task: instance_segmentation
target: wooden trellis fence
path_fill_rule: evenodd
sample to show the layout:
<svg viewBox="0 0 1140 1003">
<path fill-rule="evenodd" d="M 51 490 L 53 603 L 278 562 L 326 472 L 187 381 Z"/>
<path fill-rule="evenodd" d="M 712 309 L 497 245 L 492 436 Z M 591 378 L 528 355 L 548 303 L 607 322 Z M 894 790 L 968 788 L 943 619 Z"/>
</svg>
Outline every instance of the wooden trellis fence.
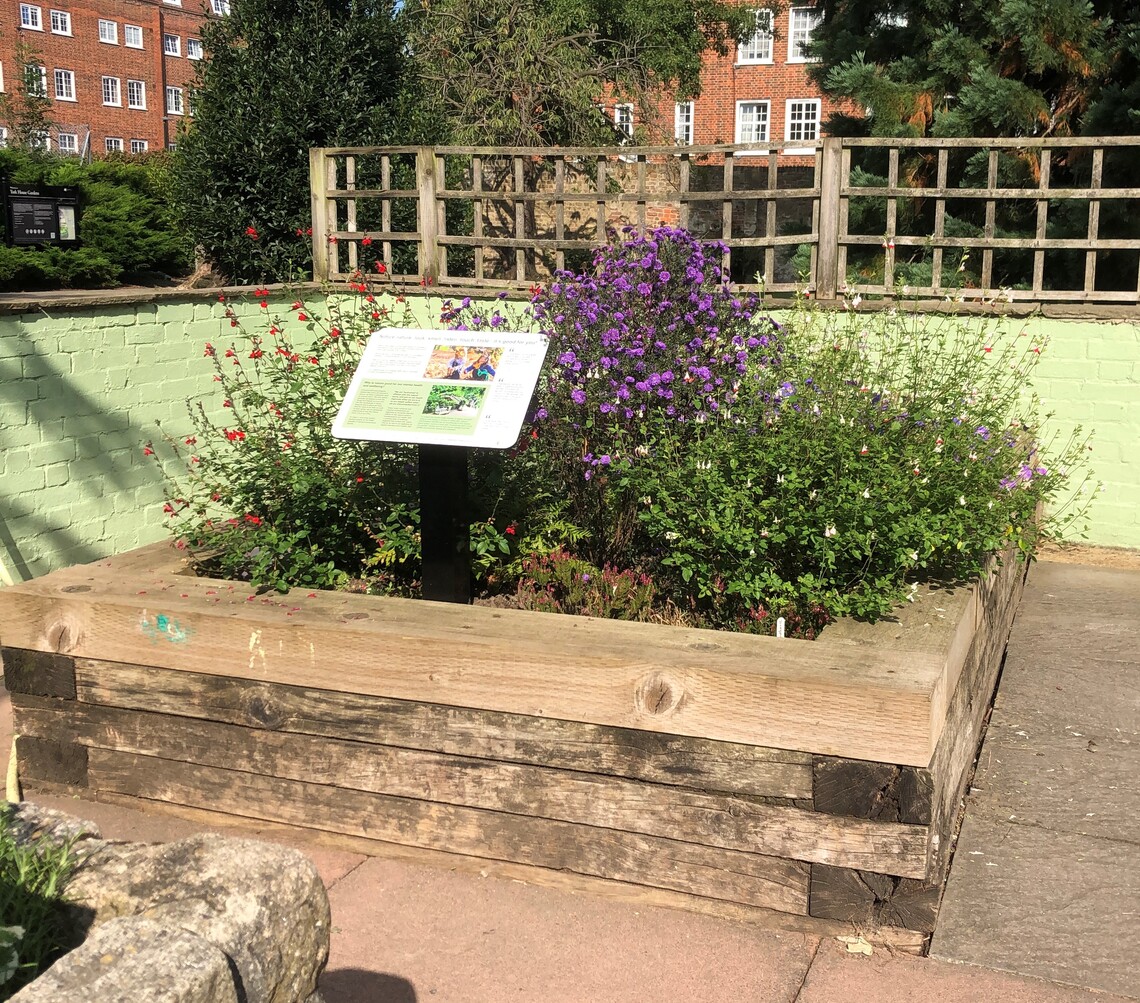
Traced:
<svg viewBox="0 0 1140 1003">
<path fill-rule="evenodd" d="M 1140 304 L 1140 137 L 1066 139 L 828 139 L 787 152 L 750 145 L 519 149 L 452 147 L 328 148 L 310 150 L 315 277 L 342 282 L 380 262 L 389 274 L 412 281 L 476 289 L 524 288 L 562 268 L 580 266 L 621 228 L 673 224 L 724 243 L 724 264 L 739 284 L 781 294 L 803 289 L 826 301 L 845 295 L 982 299 L 1003 291 L 1012 299 L 1030 301 Z"/>
</svg>

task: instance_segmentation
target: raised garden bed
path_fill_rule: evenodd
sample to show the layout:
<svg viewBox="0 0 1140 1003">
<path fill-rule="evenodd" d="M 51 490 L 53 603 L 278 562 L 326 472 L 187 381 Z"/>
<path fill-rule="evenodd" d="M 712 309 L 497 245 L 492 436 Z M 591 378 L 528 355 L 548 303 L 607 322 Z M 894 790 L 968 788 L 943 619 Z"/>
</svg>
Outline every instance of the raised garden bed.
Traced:
<svg viewBox="0 0 1140 1003">
<path fill-rule="evenodd" d="M 922 593 L 893 622 L 833 624 L 817 642 L 329 593 L 258 594 L 247 585 L 180 575 L 179 552 L 164 544 L 0 590 L 0 643 L 15 716 L 21 776 L 27 784 L 85 789 L 86 797 L 153 801 L 202 818 L 204 812 L 314 829 L 377 852 L 418 852 L 447 862 L 819 933 L 853 932 L 916 951 L 933 928 L 958 810 L 1027 569 L 1010 560 L 973 588 Z"/>
</svg>

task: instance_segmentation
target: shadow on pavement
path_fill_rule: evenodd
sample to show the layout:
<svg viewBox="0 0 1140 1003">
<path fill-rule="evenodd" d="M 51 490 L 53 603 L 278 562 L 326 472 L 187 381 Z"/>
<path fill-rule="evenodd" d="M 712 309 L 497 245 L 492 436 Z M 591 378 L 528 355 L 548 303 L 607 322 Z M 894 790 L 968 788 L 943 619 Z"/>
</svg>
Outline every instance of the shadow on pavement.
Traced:
<svg viewBox="0 0 1140 1003">
<path fill-rule="evenodd" d="M 326 1003 L 417 1003 L 417 996 L 414 986 L 406 979 L 395 975 L 351 968 L 343 968 L 324 972 L 319 979 L 319 990 Z"/>
</svg>

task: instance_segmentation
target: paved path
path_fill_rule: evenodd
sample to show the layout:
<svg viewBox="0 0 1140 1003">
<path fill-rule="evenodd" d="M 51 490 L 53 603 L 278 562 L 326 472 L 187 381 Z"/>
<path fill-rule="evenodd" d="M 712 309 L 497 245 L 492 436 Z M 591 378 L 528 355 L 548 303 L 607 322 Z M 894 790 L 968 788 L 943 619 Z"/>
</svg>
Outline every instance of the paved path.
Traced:
<svg viewBox="0 0 1140 1003">
<path fill-rule="evenodd" d="M 525 884 L 331 849 L 296 837 L 289 840 L 313 858 L 328 889 L 333 911 L 332 955 L 321 985 L 327 1003 L 495 1003 L 505 1000 L 581 1003 L 648 1001 L 795 1003 L 960 1003 L 977 1000 L 1025 1003 L 1124 1003 L 1124 999 L 994 969 L 1000 967 L 1088 985 L 1105 985 L 1104 973 L 1119 970 L 1109 951 L 1135 952 L 1136 939 L 1119 915 L 1085 905 L 1091 895 L 1125 895 L 1120 869 L 1101 867 L 1096 888 L 1083 883 L 1068 912 L 1083 918 L 1085 934 L 1106 948 L 1086 953 L 1083 967 L 1052 973 L 1010 964 L 1008 951 L 995 958 L 971 958 L 989 967 L 875 952 L 871 957 L 850 954 L 835 940 L 764 931 L 743 924 Z M 1060 605 L 1073 605 L 1068 590 L 1091 581 L 1088 620 L 1117 622 L 1116 614 L 1101 616 L 1100 571 L 1041 564 L 1034 571 L 1002 691 L 1002 708 L 1007 707 L 1006 684 L 1019 679 L 1018 659 L 1043 645 L 1070 645 L 1069 635 L 1051 629 L 1055 610 L 1039 605 L 1053 591 Z M 97 822 L 109 839 L 172 840 L 202 828 L 174 818 L 72 799 L 38 796 L 36 800 Z M 1064 741 L 1097 741 L 1097 756 L 1107 756 L 1125 707 L 1136 697 L 1135 674 L 1128 696 L 1111 691 L 1099 704 L 1084 696 Z M 980 901 L 957 889 L 953 872 L 947 906 L 966 918 L 997 907 L 992 896 Z M 1026 919 L 1014 917 L 1007 925 L 992 922 L 984 936 L 1009 944 L 1024 936 Z M 1074 702 L 1053 689 L 1021 717 Z M 0 750 L 10 746 L 10 718 L 5 697 L 0 698 Z M 1127 818 L 1117 813 L 1118 828 L 1101 832 L 1101 843 L 1118 842 Z M 1140 572 L 1120 575 L 1121 590 L 1140 589 Z M 1017 897 L 1034 891 L 1007 885 L 1001 893 L 1014 905 Z M 1106 671 L 1093 677 L 1123 687 L 1127 678 Z M 1100 657 L 1123 673 L 1124 643 L 1113 657 Z M 1072 857 L 1056 860 L 1057 873 L 1076 873 Z M 280 835 L 251 828 L 242 833 L 281 842 Z M 1087 732 L 1085 719 L 1115 723 Z M 1027 698 L 1039 684 L 1027 676 Z M 976 800 L 966 827 L 980 815 Z M 1063 843 L 1058 853 L 1071 852 L 1073 843 Z M 1076 646 L 1086 661 L 1085 639 Z M 955 933 L 969 926 L 956 919 Z M 1086 675 L 1071 671 L 1071 682 Z"/>
<path fill-rule="evenodd" d="M 1140 997 L 1140 572 L 1042 563 L 1033 568 L 1014 627 L 991 721 L 983 746 L 932 947 L 934 956 Z"/>
</svg>

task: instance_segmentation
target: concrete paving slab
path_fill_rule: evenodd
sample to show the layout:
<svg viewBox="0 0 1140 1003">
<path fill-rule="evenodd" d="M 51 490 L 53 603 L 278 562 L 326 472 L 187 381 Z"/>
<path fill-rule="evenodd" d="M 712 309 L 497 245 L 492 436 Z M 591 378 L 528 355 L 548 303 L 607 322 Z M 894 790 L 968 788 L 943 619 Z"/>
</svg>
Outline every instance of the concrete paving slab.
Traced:
<svg viewBox="0 0 1140 1003">
<path fill-rule="evenodd" d="M 323 847 L 300 838 L 283 838 L 279 832 L 258 830 L 256 820 L 240 830 L 206 825 L 164 813 L 148 813 L 128 807 L 55 794 L 33 791 L 28 798 L 41 806 L 58 809 L 79 818 L 96 823 L 105 839 L 145 843 L 175 841 L 200 832 L 214 832 L 227 837 L 256 839 L 298 849 L 312 860 L 326 888 L 332 887 L 368 858 L 361 854 Z"/>
<path fill-rule="evenodd" d="M 1084 836 L 966 814 L 931 950 L 934 957 L 965 962 L 1140 999 L 1140 844 Z"/>
<path fill-rule="evenodd" d="M 1058 735 L 1033 732 L 1025 739 L 1012 732 L 985 741 L 971 789 L 969 812 L 976 817 L 1044 827 L 1055 831 L 1129 841 L 1140 839 L 1140 793 L 1135 778 L 1140 775 L 1140 744 L 1122 744 L 1096 730 L 1089 733 L 1075 730 Z"/>
<path fill-rule="evenodd" d="M 991 1000 L 997 1003 L 1124 1003 L 1125 997 L 1107 995 L 968 965 L 912 957 L 876 951 L 871 957 L 848 953 L 843 945 L 830 941 L 823 941 L 796 1003 L 836 1003 L 841 1000 L 862 1003 L 960 1003 L 964 1001 Z"/>
<path fill-rule="evenodd" d="M 482 1003 L 510 999 L 565 1003 L 647 1000 L 722 1001 L 727 1000 L 794 1001 L 819 941 L 797 934 L 778 934 L 727 921 L 651 907 L 639 907 L 564 891 L 372 858 L 330 891 L 334 928 L 332 953 L 320 987 L 328 1003 L 412 1003 Z M 339 917 L 352 917 L 352 929 L 341 927 Z"/>
</svg>

